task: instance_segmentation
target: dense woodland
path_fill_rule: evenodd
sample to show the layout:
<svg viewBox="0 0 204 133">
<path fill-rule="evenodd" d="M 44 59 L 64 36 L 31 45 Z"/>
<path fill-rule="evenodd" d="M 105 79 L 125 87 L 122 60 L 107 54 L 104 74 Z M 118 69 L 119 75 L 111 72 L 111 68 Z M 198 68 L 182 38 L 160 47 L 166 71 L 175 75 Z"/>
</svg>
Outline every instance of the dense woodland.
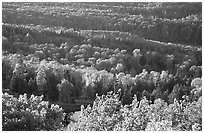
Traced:
<svg viewBox="0 0 204 133">
<path fill-rule="evenodd" d="M 196 3 L 109 3 L 5 3 L 4 1 L 2 11 L 2 103 L 2 130 L 54 130 L 113 131 L 138 131 L 143 130 L 150 131 L 154 130 L 198 131 L 202 130 L 202 10 L 202 3 Z M 72 118 L 75 111 L 81 111 L 77 120 Z"/>
</svg>

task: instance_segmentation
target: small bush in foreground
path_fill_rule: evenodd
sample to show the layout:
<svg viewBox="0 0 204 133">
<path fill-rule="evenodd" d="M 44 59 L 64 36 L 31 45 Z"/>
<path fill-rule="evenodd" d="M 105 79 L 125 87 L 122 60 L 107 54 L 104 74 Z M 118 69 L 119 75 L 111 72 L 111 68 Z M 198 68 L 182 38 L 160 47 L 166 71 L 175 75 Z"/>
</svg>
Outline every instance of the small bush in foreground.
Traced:
<svg viewBox="0 0 204 133">
<path fill-rule="evenodd" d="M 43 96 L 36 96 L 32 95 L 29 99 L 26 94 L 22 95 L 21 95 L 17 98 L 7 93 L 4 93 L 2 97 L 2 130 L 7 131 L 29 131 L 50 130 L 58 130 L 62 128 L 63 126 L 62 122 L 64 118 L 64 115 L 61 108 L 57 105 L 51 104 L 53 105 L 49 106 L 49 103 L 45 101 L 42 101 Z"/>
<path fill-rule="evenodd" d="M 137 97 L 135 96 L 132 104 L 123 106 L 121 103 L 117 94 L 108 93 L 107 95 L 98 96 L 94 102 L 92 107 L 88 106 L 85 110 L 82 105 L 81 113 L 77 122 L 73 122 L 69 124 L 67 130 L 82 131 L 142 131 L 140 130 L 147 131 L 168 131 L 172 130 L 177 131 L 193 131 L 191 130 L 202 131 L 202 96 L 196 101 L 190 102 L 186 96 L 183 101 L 177 101 L 175 98 L 173 103 L 168 105 L 164 100 L 160 99 L 156 99 L 152 105 L 145 97 L 141 101 L 137 101 Z"/>
</svg>

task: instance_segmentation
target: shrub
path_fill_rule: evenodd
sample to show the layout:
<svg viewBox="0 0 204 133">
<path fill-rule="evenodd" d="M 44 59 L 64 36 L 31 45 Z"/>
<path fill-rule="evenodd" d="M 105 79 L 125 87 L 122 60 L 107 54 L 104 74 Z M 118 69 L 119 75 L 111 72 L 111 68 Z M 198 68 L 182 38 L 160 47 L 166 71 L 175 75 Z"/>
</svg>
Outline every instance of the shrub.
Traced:
<svg viewBox="0 0 204 133">
<path fill-rule="evenodd" d="M 63 126 L 62 122 L 64 118 L 64 115 L 61 108 L 57 105 L 51 104 L 53 105 L 49 106 L 49 103 L 45 101 L 42 101 L 43 96 L 36 96 L 32 95 L 29 99 L 26 94 L 22 95 L 21 95 L 17 98 L 7 93 L 4 93 L 2 97 L 2 130 L 7 131 L 29 131 L 50 130 L 58 130 L 62 128 Z"/>
<path fill-rule="evenodd" d="M 190 102 L 188 100 L 178 101 L 175 99 L 173 104 L 168 105 L 164 100 L 160 99 L 156 99 L 152 105 L 145 97 L 139 102 L 135 95 L 132 104 L 123 106 L 120 100 L 118 94 L 113 94 L 109 92 L 107 95 L 98 96 L 94 102 L 92 107 L 88 106 L 85 110 L 83 106 L 82 106 L 80 114 L 78 121 L 70 123 L 68 126 L 67 130 L 71 130 L 78 131 L 80 130 L 85 131 L 139 131 L 143 130 L 150 131 L 169 131 L 173 130 L 177 131 L 181 130 L 185 130 L 189 131 L 194 130 L 199 131 L 197 130 L 202 130 L 202 97 L 200 97 L 198 101 Z"/>
<path fill-rule="evenodd" d="M 120 113 L 115 110 L 119 109 L 121 104 L 119 100 L 118 95 L 113 95 L 109 93 L 105 96 L 106 95 L 100 96 L 102 97 L 97 96 L 93 104 L 93 107 L 88 106 L 85 110 L 83 106 L 81 108 L 81 113 L 79 117 L 79 121 L 75 123 L 70 123 L 72 124 L 68 125 L 68 130 L 72 130 L 77 131 L 77 130 L 88 131 L 109 131 L 113 130 L 115 124 L 119 122 Z"/>
</svg>

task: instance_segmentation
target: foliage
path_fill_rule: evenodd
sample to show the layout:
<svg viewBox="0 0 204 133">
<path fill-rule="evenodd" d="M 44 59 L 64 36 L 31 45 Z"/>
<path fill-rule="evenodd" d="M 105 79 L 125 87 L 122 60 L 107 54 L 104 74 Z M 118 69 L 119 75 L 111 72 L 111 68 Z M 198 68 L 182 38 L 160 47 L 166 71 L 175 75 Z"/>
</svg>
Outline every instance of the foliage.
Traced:
<svg viewBox="0 0 204 133">
<path fill-rule="evenodd" d="M 57 85 L 59 92 L 59 100 L 57 101 L 65 103 L 71 103 L 72 101 L 71 97 L 72 99 L 73 97 L 73 85 L 68 81 L 64 79 L 63 79 L 60 84 Z"/>
<path fill-rule="evenodd" d="M 92 107 L 88 106 L 85 110 L 82 105 L 81 110 L 78 122 L 73 122 L 68 125 L 67 130 L 71 130 L 78 131 L 80 130 L 85 131 L 138 131 L 142 130 L 151 131 L 167 131 L 176 130 L 174 131 L 183 130 L 202 130 L 202 110 L 201 101 L 202 97 L 200 97 L 198 101 L 190 103 L 189 101 L 183 101 L 179 102 L 175 99 L 174 103 L 169 105 L 161 99 L 157 99 L 153 104 L 150 104 L 148 100 L 145 98 L 139 102 L 135 96 L 131 105 L 127 106 L 127 105 L 123 106 L 119 100 L 118 94 L 112 94 L 111 92 L 106 95 L 97 96 Z"/>
<path fill-rule="evenodd" d="M 108 95 L 104 96 L 106 95 L 100 96 L 102 97 L 97 96 L 93 104 L 93 107 L 88 106 L 85 110 L 83 106 L 81 108 L 81 113 L 79 117 L 79 121 L 68 127 L 69 128 L 72 130 L 76 130 L 91 131 L 89 130 L 96 131 L 104 131 L 113 130 L 114 126 L 118 121 L 118 119 L 120 116 L 117 112 L 116 110 L 120 108 L 120 102 L 117 95 L 106 94 Z"/>
<path fill-rule="evenodd" d="M 165 3 L 148 2 L 148 3 L 135 2 L 133 3 L 130 2 L 126 3 L 112 3 L 110 6 L 110 3 L 59 3 L 53 4 L 41 3 L 36 5 L 32 3 L 3 3 L 3 14 L 7 14 L 3 16 L 3 23 L 9 23 L 7 22 L 22 24 L 46 25 L 58 26 L 62 26 L 71 29 L 68 31 L 72 31 L 77 28 L 78 29 L 86 30 L 93 29 L 100 30 L 117 31 L 128 32 L 133 34 L 137 34 L 146 38 L 163 41 L 169 42 L 180 43 L 188 43 L 197 44 L 201 45 L 202 35 L 202 17 L 201 13 L 202 7 L 200 2 L 190 3 L 169 3 L 165 2 Z M 68 40 L 62 37 L 59 39 L 54 39 L 51 41 L 59 44 L 63 42 L 59 40 Z M 33 38 L 31 33 L 30 36 L 26 36 L 26 38 L 21 38 L 21 40 L 28 40 L 32 41 L 34 37 Z M 63 34 L 63 28 L 61 28 L 55 32 L 59 35 Z M 38 38 L 43 38 L 43 36 L 38 36 Z M 78 7 L 81 7 L 79 12 Z M 24 37 L 27 33 L 24 33 Z"/>
<path fill-rule="evenodd" d="M 42 100 L 43 96 L 36 96 L 32 95 L 29 99 L 26 94 L 22 95 L 21 95 L 17 98 L 5 92 L 2 96 L 2 128 L 5 132 L 5 130 L 20 131 L 24 130 L 25 131 L 30 131 L 51 130 L 58 130 L 63 127 L 62 120 L 63 122 L 64 115 L 61 108 L 57 105 L 52 104 L 50 108 L 49 102 L 43 101 Z"/>
<path fill-rule="evenodd" d="M 79 109 L 79 104 L 92 102 L 96 99 L 93 106 L 83 109 L 81 121 L 69 125 L 70 130 L 178 130 L 193 130 L 197 131 L 202 129 L 201 107 L 202 85 L 202 19 L 201 15 L 202 3 L 197 2 L 191 3 L 169 3 L 151 2 L 143 3 L 139 2 L 115 3 L 69 3 L 10 3 L 4 2 L 2 5 L 3 22 L 2 27 L 2 91 L 17 96 L 26 93 L 28 98 L 32 95 L 44 95 L 43 100 L 60 103 L 66 110 L 74 110 Z M 30 120 L 40 116 L 30 112 L 30 117 L 25 116 Z M 48 130 L 46 129 L 37 129 L 36 124 L 31 124 L 27 122 L 33 130 Z M 26 109 L 22 109 L 23 115 L 29 114 Z M 118 95 L 107 93 L 111 91 Z M 66 109 L 68 105 L 72 109 Z M 26 128 L 21 126 L 22 131 Z M 46 103 L 46 109 L 49 110 Z"/>
</svg>

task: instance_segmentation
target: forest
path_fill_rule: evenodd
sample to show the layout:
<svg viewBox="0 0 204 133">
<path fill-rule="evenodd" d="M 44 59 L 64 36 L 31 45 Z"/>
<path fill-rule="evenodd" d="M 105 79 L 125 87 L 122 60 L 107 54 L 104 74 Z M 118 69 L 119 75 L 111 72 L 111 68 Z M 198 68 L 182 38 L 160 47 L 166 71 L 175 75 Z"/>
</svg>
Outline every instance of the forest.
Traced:
<svg viewBox="0 0 204 133">
<path fill-rule="evenodd" d="M 202 2 L 187 3 L 177 2 L 133 2 L 69 2 L 65 3 L 49 2 L 2 2 L 2 130 L 5 131 L 202 131 Z"/>
</svg>

